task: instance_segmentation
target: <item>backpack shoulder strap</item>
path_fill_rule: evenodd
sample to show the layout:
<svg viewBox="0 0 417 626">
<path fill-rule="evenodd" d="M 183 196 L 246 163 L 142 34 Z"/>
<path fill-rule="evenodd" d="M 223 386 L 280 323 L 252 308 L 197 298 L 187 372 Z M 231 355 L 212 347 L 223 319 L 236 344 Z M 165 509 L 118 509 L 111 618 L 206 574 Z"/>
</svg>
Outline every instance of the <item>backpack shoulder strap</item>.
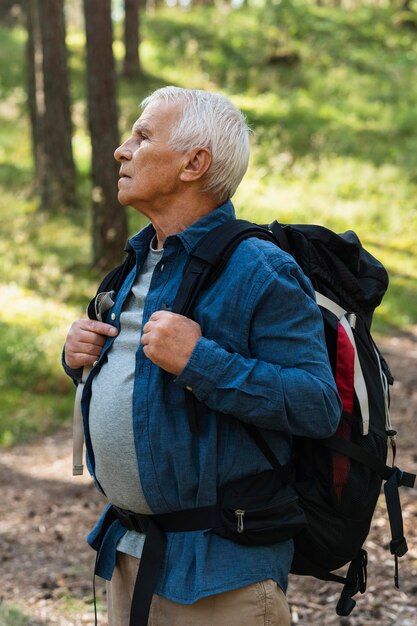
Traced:
<svg viewBox="0 0 417 626">
<path fill-rule="evenodd" d="M 95 297 L 90 302 L 87 309 L 88 315 L 90 319 L 97 319 L 95 304 L 96 296 L 103 292 L 113 292 L 112 297 L 116 295 L 120 289 L 124 281 L 131 270 L 134 266 L 136 261 L 136 256 L 134 250 L 128 241 L 125 250 L 127 254 L 123 262 L 112 270 L 104 277 L 97 290 Z"/>
<path fill-rule="evenodd" d="M 172 306 L 172 311 L 184 315 L 189 316 L 192 309 L 201 291 L 211 285 L 221 273 L 230 257 L 239 244 L 245 239 L 253 237 L 271 241 L 277 243 L 276 238 L 267 228 L 244 220 L 235 220 L 225 223 L 213 229 L 203 236 L 190 253 L 190 257 L 184 269 L 183 279 Z"/>
<path fill-rule="evenodd" d="M 189 260 L 184 269 L 183 278 L 172 307 L 173 312 L 188 316 L 199 294 L 214 282 L 220 274 L 234 251 L 243 240 L 252 237 L 270 241 L 278 245 L 277 237 L 271 232 L 267 226 L 262 226 L 243 220 L 233 220 L 211 230 L 200 240 L 192 251 Z M 261 433 L 255 426 L 242 423 L 249 435 L 276 471 L 280 472 L 285 479 L 289 478 L 287 468 L 281 465 Z M 197 401 L 190 390 L 185 389 L 186 405 L 188 414 L 190 429 L 193 434 L 198 434 L 197 417 Z"/>
<path fill-rule="evenodd" d="M 267 228 L 273 234 L 276 241 L 280 248 L 290 254 L 293 254 L 291 246 L 284 228 L 276 219 L 270 224 L 269 224 Z"/>
</svg>

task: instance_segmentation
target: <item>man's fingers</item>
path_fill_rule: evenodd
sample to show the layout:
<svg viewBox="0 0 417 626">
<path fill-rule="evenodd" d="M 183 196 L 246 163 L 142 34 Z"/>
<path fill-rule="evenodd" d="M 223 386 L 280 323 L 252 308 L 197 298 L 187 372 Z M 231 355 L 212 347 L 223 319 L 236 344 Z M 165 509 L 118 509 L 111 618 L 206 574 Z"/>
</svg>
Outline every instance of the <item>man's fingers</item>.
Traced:
<svg viewBox="0 0 417 626">
<path fill-rule="evenodd" d="M 90 365 L 94 365 L 98 359 L 99 354 L 98 356 L 83 354 L 85 353 L 76 353 L 65 359 L 68 366 L 77 369 L 84 366 Z"/>
<path fill-rule="evenodd" d="M 166 324 L 177 323 L 184 316 L 168 311 L 163 311 L 159 310 L 152 313 L 148 321 L 143 328 L 143 333 L 147 333 L 150 332 L 156 323 L 165 325 Z"/>
<path fill-rule="evenodd" d="M 71 343 L 75 345 L 85 343 L 99 345 L 103 345 L 107 337 L 116 336 L 118 333 L 117 329 L 111 325 L 94 320 L 89 320 L 83 319 L 73 323 L 68 334 L 67 343 Z"/>
<path fill-rule="evenodd" d="M 103 346 L 105 342 L 105 338 L 102 336 L 100 336 L 100 340 L 94 343 L 90 342 L 79 342 L 70 344 L 71 351 L 75 354 L 81 353 L 83 354 L 96 356 L 100 355 Z"/>
<path fill-rule="evenodd" d="M 99 358 L 102 349 L 108 337 L 116 336 L 118 332 L 116 328 L 108 324 L 96 320 L 82 319 L 73 323 L 68 334 L 65 347 L 65 360 L 69 367 L 78 368 L 87 365 L 91 365 Z"/>
<path fill-rule="evenodd" d="M 109 337 L 116 336 L 118 332 L 116 328 L 112 325 L 96 320 L 92 320 L 86 319 L 81 321 L 80 328 L 84 330 L 95 334 L 104 335 Z"/>
<path fill-rule="evenodd" d="M 79 367 L 86 364 L 90 364 L 99 358 L 105 341 L 105 336 L 99 336 L 101 342 L 93 343 L 76 342 L 68 340 L 65 345 L 65 359 L 68 365 L 72 367 L 71 363 L 76 363 L 78 368 Z"/>
<path fill-rule="evenodd" d="M 154 311 L 151 315 L 149 319 L 151 321 L 156 321 L 162 317 L 167 316 L 174 315 L 172 312 L 168 311 L 161 311 L 157 310 L 159 311 Z"/>
<path fill-rule="evenodd" d="M 92 332 L 86 331 L 81 331 L 74 339 L 74 344 L 81 346 L 85 344 L 92 346 L 103 346 L 107 339 L 108 335 L 100 334 Z"/>
</svg>

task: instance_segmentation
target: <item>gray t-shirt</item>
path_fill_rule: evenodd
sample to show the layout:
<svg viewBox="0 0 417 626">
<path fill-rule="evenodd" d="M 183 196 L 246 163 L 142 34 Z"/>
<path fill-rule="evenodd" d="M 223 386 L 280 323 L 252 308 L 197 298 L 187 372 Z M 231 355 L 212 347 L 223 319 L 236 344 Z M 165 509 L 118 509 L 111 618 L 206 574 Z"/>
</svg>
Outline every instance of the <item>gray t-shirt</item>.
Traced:
<svg viewBox="0 0 417 626">
<path fill-rule="evenodd" d="M 96 467 L 96 475 L 109 500 L 115 505 L 138 513 L 151 514 L 152 512 L 144 496 L 139 477 L 133 433 L 132 416 L 132 405 L 136 358 L 136 353 L 140 343 L 144 305 L 154 270 L 156 265 L 162 257 L 163 250 L 155 250 L 151 248 L 143 266 L 124 304 L 120 317 L 120 328 L 119 333 L 107 354 L 107 360 L 93 381 L 90 407 L 89 426 Z M 144 540 L 137 533 L 128 532 L 119 543 L 118 549 L 139 557 Z"/>
</svg>

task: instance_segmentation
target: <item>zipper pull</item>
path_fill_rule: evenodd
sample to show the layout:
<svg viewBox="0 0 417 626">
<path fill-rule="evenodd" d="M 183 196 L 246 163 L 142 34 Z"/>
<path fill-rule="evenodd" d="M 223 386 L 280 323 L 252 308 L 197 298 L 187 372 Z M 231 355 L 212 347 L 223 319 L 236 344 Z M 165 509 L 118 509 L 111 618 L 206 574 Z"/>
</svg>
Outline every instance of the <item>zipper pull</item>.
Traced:
<svg viewBox="0 0 417 626">
<path fill-rule="evenodd" d="M 236 509 L 238 510 L 235 510 L 235 515 L 238 519 L 237 520 L 237 531 L 239 534 L 243 533 L 244 529 L 243 518 L 245 514 L 245 510 L 240 509 Z"/>
</svg>

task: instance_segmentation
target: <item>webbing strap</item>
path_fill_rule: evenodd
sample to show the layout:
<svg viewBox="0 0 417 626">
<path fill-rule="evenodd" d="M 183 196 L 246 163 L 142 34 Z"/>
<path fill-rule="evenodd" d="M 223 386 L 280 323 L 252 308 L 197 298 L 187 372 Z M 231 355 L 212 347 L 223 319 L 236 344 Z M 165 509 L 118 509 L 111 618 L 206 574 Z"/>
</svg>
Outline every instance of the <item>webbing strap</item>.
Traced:
<svg viewBox="0 0 417 626">
<path fill-rule="evenodd" d="M 333 435 L 332 437 L 324 440 L 320 440 L 320 444 L 334 451 L 344 455 L 371 469 L 381 477 L 382 479 L 387 480 L 390 478 L 397 468 L 393 468 L 388 466 L 378 457 L 367 450 L 365 450 L 356 444 L 350 441 L 346 441 Z"/>
<path fill-rule="evenodd" d="M 206 260 L 198 258 L 191 258 L 184 272 L 182 281 L 171 308 L 172 312 L 190 317 L 190 312 L 194 304 L 197 297 L 200 293 L 208 279 L 212 266 Z"/>
<path fill-rule="evenodd" d="M 198 435 L 199 430 L 198 423 L 198 401 L 192 392 L 191 388 L 186 387 L 184 390 L 185 398 L 185 402 L 188 419 L 189 426 L 190 430 L 193 435 Z"/>
<path fill-rule="evenodd" d="M 357 399 L 361 410 L 362 424 L 362 434 L 367 435 L 369 431 L 370 416 L 368 394 L 364 376 L 360 362 L 358 353 L 351 325 L 348 320 L 348 312 L 339 305 L 320 293 L 316 291 L 316 300 L 318 305 L 330 311 L 337 317 L 345 332 L 354 350 L 354 386 Z"/>
<path fill-rule="evenodd" d="M 167 540 L 165 533 L 159 529 L 157 525 L 152 521 L 150 521 L 142 553 L 138 572 L 135 583 L 131 606 L 129 626 L 147 626 L 152 599 L 153 595 L 158 579 L 165 552 Z"/>
<path fill-rule="evenodd" d="M 274 469 L 278 472 L 283 481 L 292 483 L 293 478 L 290 474 L 290 465 L 281 465 L 272 449 L 259 429 L 252 424 L 249 424 L 245 422 L 240 422 L 246 431 Z"/>
<path fill-rule="evenodd" d="M 395 563 L 394 580 L 396 588 L 399 588 L 398 558 L 404 555 L 408 549 L 407 543 L 404 535 L 402 514 L 398 488 L 401 483 L 402 477 L 402 473 L 398 468 L 394 468 L 395 470 L 392 475 L 387 481 L 384 486 L 384 490 L 386 501 L 391 533 L 390 551 L 394 556 Z"/>
<path fill-rule="evenodd" d="M 113 511 L 123 526 L 130 530 L 136 526 L 146 531 L 146 536 L 134 589 L 131 608 L 129 626 L 147 626 L 152 599 L 158 579 L 165 554 L 167 541 L 165 532 L 186 532 L 222 526 L 217 505 L 209 506 L 157 515 L 141 515 L 113 507 Z"/>
<path fill-rule="evenodd" d="M 134 251 L 129 242 L 125 248 L 126 256 L 123 262 L 106 275 L 100 284 L 97 291 L 95 298 L 92 299 L 88 306 L 87 312 L 90 319 L 96 319 L 95 301 L 98 294 L 112 290 L 117 294 L 127 276 L 136 263 L 136 256 Z"/>
<path fill-rule="evenodd" d="M 83 421 L 81 407 L 81 401 L 85 383 L 92 368 L 85 366 L 83 369 L 81 382 L 77 386 L 74 402 L 73 419 L 73 466 L 72 475 L 74 476 L 83 474 L 83 461 L 84 439 Z"/>
<path fill-rule="evenodd" d="M 290 254 L 292 254 L 292 250 L 286 233 L 283 227 L 280 223 L 275 220 L 270 224 L 267 227 L 270 232 L 272 232 L 280 248 Z"/>
<path fill-rule="evenodd" d="M 242 241 L 250 237 L 258 238 L 275 242 L 275 237 L 268 229 L 244 220 L 233 220 L 218 226 L 207 233 L 196 245 L 190 254 L 190 258 L 184 269 L 183 278 L 171 308 L 172 312 L 191 317 L 192 310 L 202 290 L 206 288 L 216 280 L 233 252 Z M 194 434 L 198 434 L 198 401 L 189 389 L 184 390 L 190 431 Z"/>
<path fill-rule="evenodd" d="M 189 316 L 197 298 L 203 289 L 207 287 L 215 281 L 238 245 L 247 238 L 253 237 L 276 242 L 274 235 L 265 228 L 244 220 L 233 220 L 218 226 L 207 233 L 196 245 L 190 254 L 190 258 L 184 269 L 183 279 L 172 306 L 172 311 L 184 315 Z"/>
<path fill-rule="evenodd" d="M 85 383 L 91 371 L 92 366 L 85 366 L 82 372 L 82 376 L 81 380 L 77 386 L 74 402 L 73 417 L 73 475 L 83 475 L 83 460 L 84 438 L 83 420 L 82 416 L 81 403 Z M 93 307 L 97 321 L 102 321 L 102 315 L 114 305 L 114 291 L 98 293 L 94 300 L 89 305 Z"/>
<path fill-rule="evenodd" d="M 291 570 L 292 574 L 310 575 L 320 580 L 340 583 L 344 585 L 341 595 L 337 604 L 336 611 L 338 615 L 343 616 L 349 615 L 355 606 L 356 602 L 353 597 L 357 592 L 364 593 L 366 589 L 367 579 L 367 552 L 362 548 L 351 562 L 345 577 L 329 571 L 311 560 L 296 550 L 295 556 Z"/>
<path fill-rule="evenodd" d="M 352 598 L 358 592 L 363 593 L 366 591 L 367 577 L 367 554 L 365 550 L 361 549 L 356 557 L 351 561 L 346 577 L 346 583 L 336 607 L 336 613 L 340 616 L 348 616 L 356 605 L 356 601 Z"/>
<path fill-rule="evenodd" d="M 394 465 L 396 454 L 396 431 L 394 431 L 392 426 L 390 413 L 389 402 L 389 384 L 387 376 L 383 370 L 381 360 L 381 356 L 375 344 L 373 344 L 373 347 L 377 362 L 382 386 L 384 393 L 385 426 L 385 430 L 389 437 L 392 449 L 393 455 L 393 465 Z"/>
<path fill-rule="evenodd" d="M 325 308 L 334 314 L 339 320 L 348 313 L 348 312 L 339 305 L 319 292 L 315 292 L 317 304 Z"/>
<path fill-rule="evenodd" d="M 395 481 L 390 483 L 390 490 L 394 485 L 414 488 L 416 477 L 413 473 L 403 471 L 396 467 L 391 467 L 385 464 L 378 456 L 350 441 L 346 441 L 334 436 L 324 440 L 320 440 L 321 445 L 348 457 L 371 469 L 383 479 L 387 481 L 391 480 L 394 475 Z"/>
</svg>

